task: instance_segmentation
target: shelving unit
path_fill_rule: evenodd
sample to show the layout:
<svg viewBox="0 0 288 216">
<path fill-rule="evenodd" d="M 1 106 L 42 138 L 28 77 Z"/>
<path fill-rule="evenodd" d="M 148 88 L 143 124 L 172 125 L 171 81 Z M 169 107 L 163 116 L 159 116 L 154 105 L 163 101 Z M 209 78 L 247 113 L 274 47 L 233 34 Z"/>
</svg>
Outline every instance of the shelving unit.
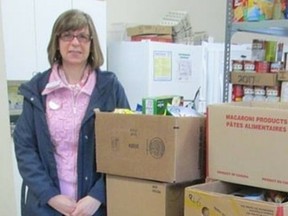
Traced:
<svg viewBox="0 0 288 216">
<path fill-rule="evenodd" d="M 284 36 L 284 37 L 288 36 L 288 19 L 278 20 L 269 20 L 254 22 L 241 22 L 233 23 L 233 0 L 227 0 L 226 17 L 225 43 L 224 64 L 223 98 L 223 102 L 229 102 L 229 93 L 230 71 L 230 62 L 231 42 L 232 36 L 237 32 L 243 32 L 261 34 L 271 35 L 278 36 Z"/>
</svg>

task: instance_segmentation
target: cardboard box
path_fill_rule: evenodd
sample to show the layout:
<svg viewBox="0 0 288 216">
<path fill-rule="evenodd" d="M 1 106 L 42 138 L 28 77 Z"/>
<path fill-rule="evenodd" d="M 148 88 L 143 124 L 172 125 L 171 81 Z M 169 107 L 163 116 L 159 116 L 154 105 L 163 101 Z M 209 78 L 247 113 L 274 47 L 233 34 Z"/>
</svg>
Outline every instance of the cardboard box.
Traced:
<svg viewBox="0 0 288 216">
<path fill-rule="evenodd" d="M 148 34 L 150 35 L 139 35 L 131 36 L 131 41 L 151 41 L 162 42 L 173 43 L 173 36 L 171 35 L 158 35 L 152 34 L 154 35 Z"/>
<path fill-rule="evenodd" d="M 278 75 L 278 80 L 281 81 L 288 81 L 288 71 L 281 71 L 277 73 Z"/>
<path fill-rule="evenodd" d="M 233 0 L 233 21 L 236 22 L 240 22 L 244 21 L 244 10 L 246 9 L 245 6 L 245 0 Z"/>
<path fill-rule="evenodd" d="M 153 181 L 132 178 L 109 175 L 107 175 L 107 212 L 109 216 L 183 216 L 184 212 L 184 193 L 185 187 L 192 185 L 192 183 L 178 184 L 164 183 Z"/>
<path fill-rule="evenodd" d="M 162 35 L 160 34 L 167 35 L 172 35 L 172 26 L 156 25 L 140 25 L 138 26 L 132 27 L 128 27 L 127 30 L 127 35 L 129 36 L 142 35 L 149 34 L 153 34 Z"/>
<path fill-rule="evenodd" d="M 208 141 L 207 152 L 208 152 L 207 175 L 209 178 L 258 187 L 284 191 L 288 191 L 288 174 L 284 168 L 288 161 L 287 153 L 288 151 L 288 103 L 250 102 L 236 102 L 234 103 L 216 104 L 208 106 L 208 110 L 207 114 L 208 118 L 208 133 L 207 137 Z"/>
<path fill-rule="evenodd" d="M 264 201 L 254 200 L 249 199 L 233 195 L 232 194 L 242 188 L 244 186 L 218 181 L 211 182 L 187 187 L 186 186 L 185 191 L 184 216 L 202 216 L 202 209 L 204 212 L 205 209 L 209 211 L 209 215 L 230 216 L 284 216 L 288 215 L 288 204 L 286 203 L 281 204 Z"/>
<path fill-rule="evenodd" d="M 164 96 L 150 97 L 142 98 L 142 112 L 143 114 L 154 115 L 162 115 L 166 114 L 168 104 L 173 105 L 179 106 L 181 102 L 182 100 L 183 102 L 183 98 L 182 96 L 174 95 L 170 95 L 168 96 Z"/>
<path fill-rule="evenodd" d="M 231 71 L 231 83 L 234 84 L 244 85 L 263 86 L 275 86 L 279 85 L 279 84 L 276 73 L 262 73 L 244 72 L 237 72 L 233 71 L 232 73 Z"/>
<path fill-rule="evenodd" d="M 247 21 L 254 21 L 267 20 L 272 19 L 273 15 L 273 0 L 256 0 L 258 1 L 252 0 L 247 0 L 247 7 L 243 10 L 245 10 L 244 15 L 245 13 L 244 20 Z"/>
<path fill-rule="evenodd" d="M 97 167 L 98 171 L 110 174 L 154 180 L 166 182 L 180 182 L 191 181 L 203 177 L 203 166 L 205 161 L 203 157 L 203 148 L 205 128 L 205 117 L 178 117 L 154 115 L 128 114 L 121 114 L 96 112 L 95 129 L 96 127 L 96 143 Z"/>
</svg>

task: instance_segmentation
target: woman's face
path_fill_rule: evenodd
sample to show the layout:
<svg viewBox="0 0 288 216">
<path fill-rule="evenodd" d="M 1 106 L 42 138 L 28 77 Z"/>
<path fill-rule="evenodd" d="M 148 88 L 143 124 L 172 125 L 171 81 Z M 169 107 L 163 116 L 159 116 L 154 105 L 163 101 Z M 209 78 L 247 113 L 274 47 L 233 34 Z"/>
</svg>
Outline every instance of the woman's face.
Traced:
<svg viewBox="0 0 288 216">
<path fill-rule="evenodd" d="M 59 42 L 59 48 L 62 59 L 62 64 L 65 65 L 72 66 L 70 65 L 78 66 L 86 64 L 90 51 L 91 38 L 88 27 L 74 31 L 70 31 L 64 32 L 60 35 Z"/>
</svg>

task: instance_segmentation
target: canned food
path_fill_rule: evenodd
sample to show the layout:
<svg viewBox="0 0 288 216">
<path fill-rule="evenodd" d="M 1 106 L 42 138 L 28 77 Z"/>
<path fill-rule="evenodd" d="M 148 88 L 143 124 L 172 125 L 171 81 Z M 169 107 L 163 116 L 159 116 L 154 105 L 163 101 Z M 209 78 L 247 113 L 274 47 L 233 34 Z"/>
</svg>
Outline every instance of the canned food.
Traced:
<svg viewBox="0 0 288 216">
<path fill-rule="evenodd" d="M 254 60 L 263 61 L 265 58 L 265 40 L 263 40 L 253 39 L 252 44 L 252 59 Z"/>
<path fill-rule="evenodd" d="M 256 73 L 265 73 L 269 72 L 270 68 L 270 63 L 266 61 L 255 61 L 255 69 Z"/>
<path fill-rule="evenodd" d="M 283 66 L 282 62 L 278 62 L 280 61 L 276 62 L 272 62 L 270 68 L 270 72 L 272 73 L 276 73 L 280 71 L 281 70 L 283 70 Z"/>
<path fill-rule="evenodd" d="M 238 97 L 242 97 L 243 95 L 243 86 L 241 85 L 233 85 L 233 94 L 234 98 Z"/>
<path fill-rule="evenodd" d="M 275 61 L 276 59 L 277 42 L 278 41 L 266 41 L 265 46 L 266 51 L 265 52 L 265 60 L 271 62 Z"/>
<path fill-rule="evenodd" d="M 245 72 L 254 72 L 255 70 L 255 62 L 250 60 L 244 60 L 243 63 L 243 67 Z"/>
<path fill-rule="evenodd" d="M 243 71 L 243 61 L 241 60 L 232 60 L 232 70 L 235 71 Z"/>
<path fill-rule="evenodd" d="M 268 87 L 267 85 L 266 90 L 266 96 L 278 96 L 279 94 L 279 86 Z"/>
<path fill-rule="evenodd" d="M 244 95 L 254 95 L 254 88 L 251 86 L 243 86 Z"/>
<path fill-rule="evenodd" d="M 264 96 L 265 94 L 265 87 L 259 86 L 255 86 L 254 89 L 254 95 L 257 96 Z"/>
</svg>

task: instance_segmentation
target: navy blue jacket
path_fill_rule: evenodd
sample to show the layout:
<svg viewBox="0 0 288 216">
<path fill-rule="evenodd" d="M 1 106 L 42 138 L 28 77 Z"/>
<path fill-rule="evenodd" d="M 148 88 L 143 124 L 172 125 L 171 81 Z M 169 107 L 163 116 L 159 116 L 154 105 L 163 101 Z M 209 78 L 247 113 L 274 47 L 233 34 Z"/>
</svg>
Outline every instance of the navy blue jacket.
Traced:
<svg viewBox="0 0 288 216">
<path fill-rule="evenodd" d="M 23 179 L 21 202 L 21 206 L 22 216 L 58 216 L 62 215 L 47 204 L 50 198 L 61 193 L 60 191 L 53 146 L 51 141 L 45 114 L 45 104 L 46 96 L 42 96 L 41 93 L 48 82 L 51 69 L 46 71 L 38 74 L 29 81 L 20 86 L 20 93 L 24 96 L 23 107 L 23 111 L 17 122 L 13 135 L 16 155 L 19 171 Z M 80 129 L 77 168 L 78 168 L 78 199 L 83 197 L 89 195 L 99 200 L 102 204 L 100 208 L 95 214 L 95 216 L 102 216 L 106 215 L 105 207 L 106 203 L 105 176 L 103 174 L 96 172 L 95 127 L 95 114 L 94 109 L 98 108 L 102 111 L 112 111 L 116 108 L 129 108 L 129 104 L 123 88 L 114 73 L 110 72 L 103 72 L 99 70 L 94 70 L 97 75 L 97 80 L 86 112 Z M 27 193 L 24 193 L 27 187 Z"/>
</svg>

